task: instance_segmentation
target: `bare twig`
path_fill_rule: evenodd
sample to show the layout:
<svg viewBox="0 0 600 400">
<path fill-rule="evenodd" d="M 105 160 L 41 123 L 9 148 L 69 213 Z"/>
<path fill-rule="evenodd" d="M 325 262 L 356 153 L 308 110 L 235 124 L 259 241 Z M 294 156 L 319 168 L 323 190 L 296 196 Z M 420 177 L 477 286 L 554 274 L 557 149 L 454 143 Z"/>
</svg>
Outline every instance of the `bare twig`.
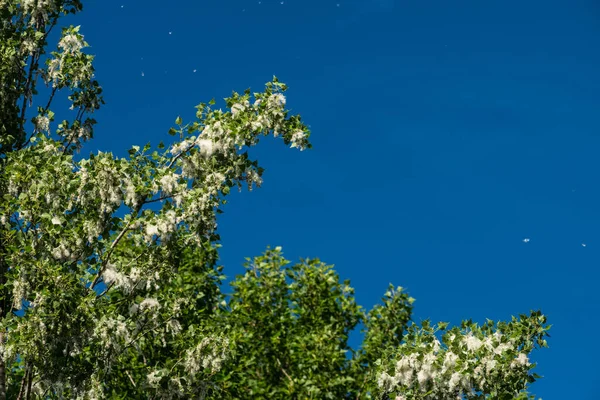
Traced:
<svg viewBox="0 0 600 400">
<path fill-rule="evenodd" d="M 130 380 L 133 386 L 136 387 L 137 387 L 135 382 L 131 376 L 129 372 L 130 371 L 125 371 L 125 372 Z"/>
<path fill-rule="evenodd" d="M 16 400 L 22 400 L 25 393 L 25 390 L 27 379 L 29 375 L 29 366 L 27 366 L 25 370 L 25 372 L 21 381 L 19 392 L 17 397 Z"/>
<path fill-rule="evenodd" d="M 294 383 L 293 380 L 283 367 L 283 366 L 279 358 L 276 358 L 276 360 L 278 363 L 281 369 L 284 374 L 288 379 L 290 382 L 290 386 L 294 387 Z"/>
</svg>

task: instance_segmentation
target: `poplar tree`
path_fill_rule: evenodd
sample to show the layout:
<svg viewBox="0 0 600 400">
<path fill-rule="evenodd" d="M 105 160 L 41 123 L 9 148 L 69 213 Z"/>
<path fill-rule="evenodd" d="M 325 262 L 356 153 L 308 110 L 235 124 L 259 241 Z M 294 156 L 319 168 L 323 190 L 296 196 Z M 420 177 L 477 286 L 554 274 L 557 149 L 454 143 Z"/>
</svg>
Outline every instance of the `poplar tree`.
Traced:
<svg viewBox="0 0 600 400">
<path fill-rule="evenodd" d="M 380 304 L 367 312 L 355 302 L 349 281 L 341 281 L 333 268 L 317 259 L 304 259 L 293 265 L 283 258 L 282 248 L 267 249 L 263 255 L 247 260 L 245 273 L 232 282 L 233 294 L 222 294 L 223 267 L 218 264 L 219 238 L 216 221 L 232 188 L 255 188 L 262 184 L 263 169 L 246 151 L 266 135 L 281 139 L 286 146 L 303 150 L 311 147 L 308 127 L 286 109 L 286 86 L 275 78 L 260 92 L 243 91 L 225 99 L 225 111 L 212 102 L 198 104 L 195 120 L 185 123 L 178 116 L 167 134 L 168 144 L 132 146 L 123 159 L 106 152 L 75 157 L 94 135 L 94 112 L 104 104 L 101 86 L 94 77 L 93 56 L 85 52 L 87 45 L 78 26 L 60 26 L 63 17 L 82 10 L 80 0 L 0 0 L 0 399 L 173 399 L 178 398 L 255 399 L 438 399 L 528 398 L 527 385 L 537 379 L 528 355 L 535 347 L 545 347 L 548 325 L 540 311 L 504 322 L 478 325 L 468 320 L 453 329 L 444 324 L 410 323 L 413 299 L 401 288 L 390 285 Z M 347 336 L 362 323 L 364 340 L 359 349 L 350 348 Z M 49 34 L 59 29 L 61 38 L 50 52 Z M 54 101 L 59 95 L 67 97 L 71 107 L 60 109 Z"/>
</svg>

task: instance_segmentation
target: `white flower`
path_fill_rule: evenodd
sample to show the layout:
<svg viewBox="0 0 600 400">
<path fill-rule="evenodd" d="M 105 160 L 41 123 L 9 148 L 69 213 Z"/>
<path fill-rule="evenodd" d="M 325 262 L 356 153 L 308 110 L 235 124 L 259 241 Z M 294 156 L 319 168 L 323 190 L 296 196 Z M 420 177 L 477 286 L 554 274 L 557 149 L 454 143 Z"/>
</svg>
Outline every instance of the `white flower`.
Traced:
<svg viewBox="0 0 600 400">
<path fill-rule="evenodd" d="M 470 351 L 476 351 L 482 346 L 483 342 L 478 338 L 474 336 L 472 332 L 468 332 L 470 333 L 463 339 L 467 347 Z"/>
<path fill-rule="evenodd" d="M 103 281 L 108 285 L 113 284 L 117 288 L 122 288 L 126 292 L 130 292 L 133 287 L 133 283 L 131 279 L 126 275 L 120 272 L 116 269 L 114 265 L 109 263 L 106 267 L 102 275 Z"/>
<path fill-rule="evenodd" d="M 306 145 L 305 144 L 305 140 L 306 134 L 302 131 L 298 131 L 293 134 L 292 133 L 291 142 L 291 148 L 295 148 L 296 147 L 300 149 L 301 151 L 305 149 Z"/>
<path fill-rule="evenodd" d="M 26 282 L 22 279 L 18 279 L 13 282 L 13 308 L 20 310 L 22 307 L 22 301 L 26 294 L 26 290 L 27 286 Z"/>
<path fill-rule="evenodd" d="M 156 235 L 159 233 L 158 227 L 154 225 L 150 224 L 149 223 L 146 227 L 146 234 L 151 237 L 151 236 Z"/>
<path fill-rule="evenodd" d="M 138 196 L 136 193 L 136 189 L 135 185 L 131 179 L 127 178 L 125 181 L 125 204 L 126 204 L 131 207 L 135 207 L 137 206 L 139 201 Z"/>
<path fill-rule="evenodd" d="M 458 355 L 454 354 L 452 351 L 448 351 L 445 355 L 442 369 L 444 372 L 448 370 L 453 368 L 456 363 L 458 359 Z"/>
<path fill-rule="evenodd" d="M 31 55 L 36 51 L 38 47 L 36 42 L 35 41 L 28 38 L 22 42 L 21 47 L 21 51 L 22 53 L 27 55 Z"/>
<path fill-rule="evenodd" d="M 511 364 L 512 369 L 513 368 L 519 366 L 526 366 L 530 365 L 529 360 L 527 355 L 523 353 L 519 353 L 519 354 Z"/>
<path fill-rule="evenodd" d="M 227 338 L 217 338 L 205 337 L 195 348 L 191 348 L 186 353 L 184 364 L 186 370 L 190 375 L 194 375 L 199 372 L 201 368 L 206 369 L 210 369 L 212 373 L 219 371 L 222 363 L 227 356 L 229 341 Z"/>
<path fill-rule="evenodd" d="M 379 375 L 378 380 L 378 386 L 379 388 L 383 388 L 385 390 L 391 387 L 392 379 L 392 377 L 384 371 Z"/>
<path fill-rule="evenodd" d="M 162 378 L 163 372 L 162 370 L 156 370 L 158 371 L 154 371 L 147 375 L 147 380 L 150 387 L 154 388 L 158 387 L 159 384 Z"/>
<path fill-rule="evenodd" d="M 284 95 L 280 93 L 276 93 L 271 95 L 268 100 L 268 103 L 273 106 L 281 107 L 285 106 L 286 102 L 286 99 Z"/>
<path fill-rule="evenodd" d="M 200 152 L 203 156 L 208 158 L 209 157 L 215 152 L 217 146 L 215 144 L 212 140 L 208 139 L 202 139 L 198 141 L 198 143 L 200 148 Z"/>
<path fill-rule="evenodd" d="M 258 187 L 260 187 L 263 182 L 263 180 L 258 173 L 258 172 L 253 169 L 248 169 L 246 172 L 246 180 L 248 187 L 249 190 L 252 190 L 252 185 L 254 184 Z"/>
<path fill-rule="evenodd" d="M 506 343 L 500 343 L 494 350 L 494 354 L 500 355 L 501 354 L 511 349 L 512 347 L 510 344 Z"/>
<path fill-rule="evenodd" d="M 238 103 L 234 104 L 233 104 L 231 108 L 231 112 L 234 117 L 239 113 L 245 110 L 246 107 L 242 104 Z"/>
<path fill-rule="evenodd" d="M 440 343 L 438 339 L 436 338 L 434 338 L 433 347 L 433 352 L 437 354 L 439 352 L 440 348 Z"/>
<path fill-rule="evenodd" d="M 448 384 L 450 391 L 454 391 L 455 388 L 460 385 L 461 380 L 462 378 L 460 374 L 456 372 L 454 372 L 448 382 Z"/>
<path fill-rule="evenodd" d="M 255 131 L 263 131 L 263 130 L 268 128 L 271 124 L 271 120 L 267 117 L 263 115 L 259 115 L 256 120 L 251 122 L 251 128 Z"/>
<path fill-rule="evenodd" d="M 163 192 L 168 195 L 173 194 L 173 193 L 176 188 L 178 183 L 179 175 L 174 173 L 169 173 L 165 175 L 160 179 L 160 183 L 162 187 Z"/>
<path fill-rule="evenodd" d="M 34 8 L 36 4 L 36 0 L 22 0 L 21 4 L 25 11 L 28 11 Z"/>
<path fill-rule="evenodd" d="M 211 184 L 216 186 L 220 186 L 225 179 L 225 175 L 221 173 L 217 172 L 214 172 L 207 177 L 207 179 Z"/>
<path fill-rule="evenodd" d="M 70 258 L 71 256 L 71 252 L 66 248 L 64 244 L 60 244 L 60 246 L 53 249 L 52 252 L 53 257 L 57 260 L 64 261 Z"/>
<path fill-rule="evenodd" d="M 53 82 L 53 86 L 55 86 L 57 81 L 60 77 L 62 66 L 61 61 L 58 59 L 52 59 L 49 61 L 48 68 L 48 82 L 51 81 Z"/>
<path fill-rule="evenodd" d="M 174 144 L 170 150 L 171 154 L 175 155 L 188 150 L 189 148 L 194 142 L 191 140 L 186 139 L 186 140 L 181 141 L 180 143 Z"/>
<path fill-rule="evenodd" d="M 49 125 L 50 121 L 48 117 L 40 115 L 41 116 L 36 117 L 35 123 L 36 125 L 37 130 L 43 132 L 48 132 L 49 129 Z"/>
<path fill-rule="evenodd" d="M 417 375 L 417 379 L 420 385 L 423 385 L 428 382 L 431 378 L 432 377 L 429 370 L 427 369 L 421 369 L 418 373 Z"/>
<path fill-rule="evenodd" d="M 152 298 L 146 298 L 141 302 L 139 307 L 141 311 L 148 309 L 156 309 L 160 308 L 160 304 L 156 299 Z"/>
<path fill-rule="evenodd" d="M 490 360 L 486 360 L 485 365 L 486 365 L 486 369 L 488 373 L 488 374 L 496 367 L 497 363 L 497 361 L 492 359 Z"/>
<path fill-rule="evenodd" d="M 59 42 L 58 46 L 68 53 L 72 53 L 79 52 L 85 45 L 83 41 L 83 36 L 70 33 L 62 38 Z"/>
<path fill-rule="evenodd" d="M 88 126 L 84 126 L 79 128 L 78 128 L 75 133 L 79 139 L 80 138 L 89 139 L 91 136 L 91 130 Z"/>
<path fill-rule="evenodd" d="M 171 319 L 168 324 L 168 327 L 174 336 L 178 334 L 181 330 L 182 329 L 181 325 L 178 320 L 174 319 Z"/>
<path fill-rule="evenodd" d="M 51 220 L 52 224 L 55 225 L 61 225 L 61 219 L 56 216 L 54 216 Z"/>
</svg>

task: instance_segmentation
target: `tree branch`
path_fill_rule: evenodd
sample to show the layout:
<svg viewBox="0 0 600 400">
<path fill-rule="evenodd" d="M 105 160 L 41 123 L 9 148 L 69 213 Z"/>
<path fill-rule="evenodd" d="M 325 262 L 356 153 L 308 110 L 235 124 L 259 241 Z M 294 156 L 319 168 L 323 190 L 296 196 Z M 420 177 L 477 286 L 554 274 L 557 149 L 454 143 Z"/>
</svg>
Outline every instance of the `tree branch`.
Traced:
<svg viewBox="0 0 600 400">
<path fill-rule="evenodd" d="M 138 387 L 137 386 L 135 382 L 129 372 L 130 371 L 125 371 L 126 374 L 134 387 Z"/>
<path fill-rule="evenodd" d="M 30 368 L 28 365 L 25 370 L 25 372 L 21 381 L 19 392 L 17 397 L 16 400 L 20 400 L 22 399 L 24 394 L 25 394 L 25 390 L 27 379 L 29 375 Z"/>
<path fill-rule="evenodd" d="M 283 367 L 283 366 L 279 358 L 276 358 L 276 360 L 278 363 L 281 369 L 281 370 L 288 379 L 290 382 L 290 386 L 293 387 L 294 385 L 293 379 L 290 376 Z"/>
<path fill-rule="evenodd" d="M 102 274 L 105 270 L 109 260 L 113 252 L 117 245 L 128 230 L 130 230 L 130 226 L 134 219 L 132 218 L 125 227 L 114 240 L 106 255 L 104 260 L 102 263 L 101 267 L 97 273 L 95 278 L 90 287 L 93 290 L 96 285 L 99 281 Z"/>
</svg>

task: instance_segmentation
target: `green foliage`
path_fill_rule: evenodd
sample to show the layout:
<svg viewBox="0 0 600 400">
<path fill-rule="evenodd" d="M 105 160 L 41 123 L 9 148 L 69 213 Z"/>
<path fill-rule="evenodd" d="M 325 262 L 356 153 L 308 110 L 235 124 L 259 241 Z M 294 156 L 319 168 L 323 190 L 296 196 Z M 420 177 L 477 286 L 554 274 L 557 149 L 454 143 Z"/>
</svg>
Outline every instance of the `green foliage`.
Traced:
<svg viewBox="0 0 600 400">
<path fill-rule="evenodd" d="M 343 398 L 350 388 L 353 378 L 346 372 L 351 364 L 345 355 L 350 349 L 347 343 L 348 335 L 360 320 L 362 315 L 351 294 L 353 290 L 345 284 L 340 284 L 337 274 L 328 266 L 316 259 L 303 261 L 288 267 L 288 261 L 282 258 L 280 249 L 276 248 L 246 263 L 246 273 L 231 284 L 234 289 L 227 309 L 220 310 L 217 317 L 236 345 L 231 361 L 224 367 L 218 378 L 223 387 L 214 398 L 312 398 L 335 399 Z"/>
<path fill-rule="evenodd" d="M 529 362 L 529 353 L 536 348 L 548 347 L 545 338 L 550 327 L 546 323 L 546 317 L 538 311 L 534 311 L 527 315 L 522 315 L 518 318 L 513 317 L 511 321 L 495 323 L 489 320 L 481 326 L 471 321 L 464 321 L 461 326 L 448 329 L 446 323 L 431 326 L 430 321 L 425 321 L 419 326 L 415 324 L 409 326 L 403 342 L 387 354 L 379 369 L 379 392 L 382 397 L 395 396 L 408 400 L 426 399 L 433 400 L 452 400 L 457 398 L 509 400 L 515 398 L 529 398 L 526 387 L 540 377 L 531 371 L 535 365 Z"/>
<path fill-rule="evenodd" d="M 546 347 L 547 324 L 539 311 L 505 323 L 477 325 L 469 321 L 449 330 L 446 323 L 409 325 L 414 300 L 401 288 L 390 285 L 380 304 L 366 313 L 354 300 L 354 289 L 328 265 L 314 258 L 292 264 L 283 258 L 281 248 L 269 249 L 261 256 L 247 260 L 245 273 L 233 280 L 229 297 L 220 292 L 224 268 L 217 264 L 220 238 L 215 225 L 232 187 L 252 189 L 261 185 L 264 169 L 248 156 L 248 148 L 257 145 L 261 136 L 280 137 L 289 148 L 311 149 L 310 133 L 299 117 L 285 109 L 287 86 L 274 77 L 263 92 L 252 93 L 249 89 L 225 99 L 228 110 L 215 109 L 215 100 L 197 105 L 196 120 L 185 124 L 180 116 L 167 133 L 177 140 L 172 144 L 132 146 L 126 159 L 101 151 L 75 163 L 72 155 L 93 137 L 94 120 L 90 115 L 103 104 L 101 85 L 94 79 L 93 56 L 82 52 L 87 46 L 79 27 L 64 27 L 56 51 L 46 52 L 48 35 L 63 16 L 82 10 L 79 0 L 26 1 L 0 0 L 0 399 L 50 399 L 367 399 L 394 396 L 398 399 L 527 398 L 526 387 L 537 378 L 527 355 L 536 347 Z M 76 117 L 62 120 L 56 118 L 67 110 L 51 110 L 56 93 L 66 93 Z M 351 349 L 348 343 L 349 333 L 362 323 L 364 338 L 361 348 Z M 45 84 L 49 95 L 33 108 L 39 83 Z"/>
</svg>

